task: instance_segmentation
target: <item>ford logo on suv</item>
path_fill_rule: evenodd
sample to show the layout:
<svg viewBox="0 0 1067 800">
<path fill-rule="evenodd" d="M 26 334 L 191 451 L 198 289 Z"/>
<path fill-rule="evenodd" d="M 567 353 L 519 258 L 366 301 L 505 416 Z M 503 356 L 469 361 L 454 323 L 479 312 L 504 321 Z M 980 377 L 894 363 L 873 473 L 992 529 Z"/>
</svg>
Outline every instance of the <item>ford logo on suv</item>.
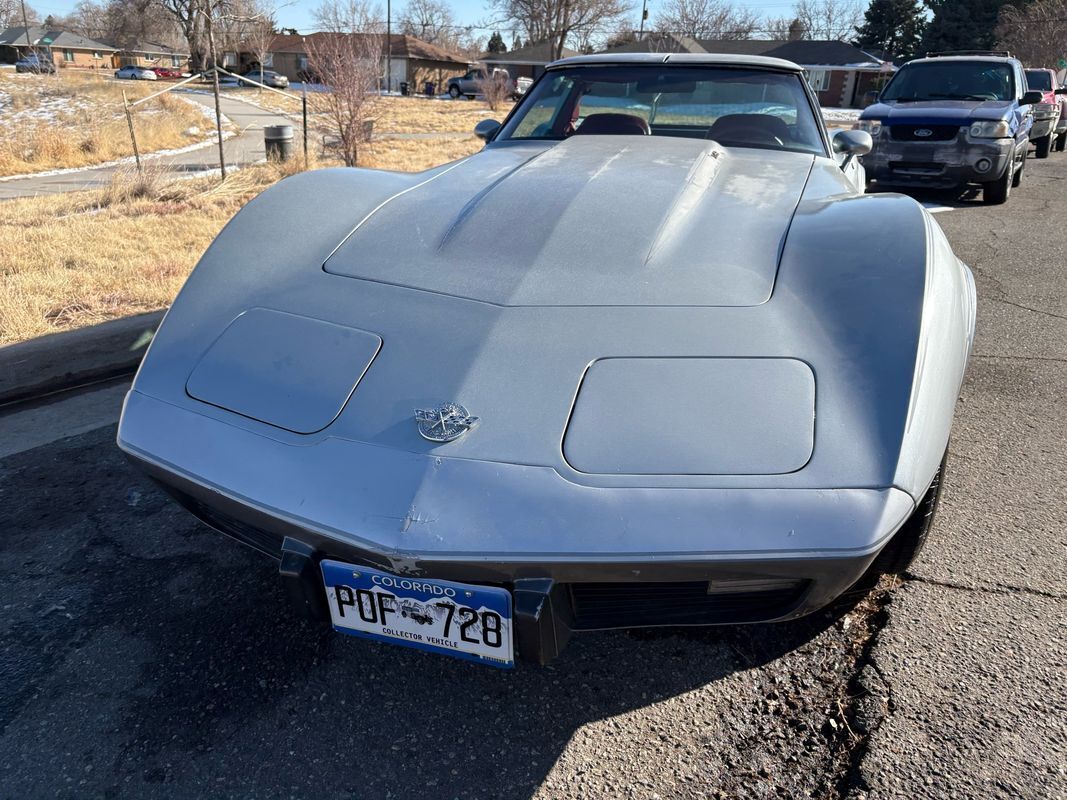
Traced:
<svg viewBox="0 0 1067 800">
<path fill-rule="evenodd" d="M 931 136 L 933 132 L 932 130 L 925 128 L 919 128 L 914 131 L 914 136 L 925 138 Z"/>
</svg>

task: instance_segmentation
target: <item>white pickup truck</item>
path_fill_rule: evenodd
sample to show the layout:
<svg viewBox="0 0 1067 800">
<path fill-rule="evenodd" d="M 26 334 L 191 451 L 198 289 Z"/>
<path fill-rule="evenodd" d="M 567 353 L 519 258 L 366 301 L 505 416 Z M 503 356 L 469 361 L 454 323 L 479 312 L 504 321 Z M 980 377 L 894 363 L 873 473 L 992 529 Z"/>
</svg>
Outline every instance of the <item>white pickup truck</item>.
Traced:
<svg viewBox="0 0 1067 800">
<path fill-rule="evenodd" d="M 464 75 L 450 79 L 447 84 L 447 92 L 454 99 L 463 96 L 472 99 L 482 93 L 482 87 L 491 75 L 485 67 L 478 67 L 470 70 Z M 509 94 L 513 99 L 517 99 L 526 93 L 533 81 L 529 78 L 523 77 L 512 79 L 508 71 L 502 68 L 494 68 L 491 73 L 493 80 L 506 82 L 510 90 Z"/>
</svg>

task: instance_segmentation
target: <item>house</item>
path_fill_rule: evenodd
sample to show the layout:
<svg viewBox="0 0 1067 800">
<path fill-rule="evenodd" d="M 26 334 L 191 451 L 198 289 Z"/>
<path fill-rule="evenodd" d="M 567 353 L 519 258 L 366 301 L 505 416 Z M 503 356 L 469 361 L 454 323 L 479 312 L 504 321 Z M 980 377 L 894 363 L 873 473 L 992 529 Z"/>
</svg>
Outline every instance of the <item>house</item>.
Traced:
<svg viewBox="0 0 1067 800">
<path fill-rule="evenodd" d="M 405 34 L 394 34 L 390 37 L 374 35 L 381 39 L 383 86 L 387 91 L 399 91 L 402 82 L 419 88 L 428 81 L 440 86 L 451 76 L 465 72 L 471 62 L 467 57 Z M 342 36 L 357 37 L 369 35 L 357 33 L 348 34 L 320 32 L 305 35 L 281 34 L 274 36 L 266 55 L 264 68 L 273 70 L 295 81 L 304 80 L 309 73 L 308 52 L 313 49 L 315 40 L 321 37 Z M 258 66 L 258 55 L 246 44 L 236 54 L 235 71 L 242 73 Z M 390 60 L 387 71 L 384 61 L 388 50 Z M 390 86 L 384 86 L 387 74 Z"/>
<path fill-rule="evenodd" d="M 14 26 L 0 32 L 0 62 L 13 63 L 29 52 L 35 52 L 39 54 L 50 53 L 57 66 L 61 68 L 69 67 L 91 69 L 111 69 L 116 48 L 104 43 L 66 31 L 52 30 L 37 26 L 30 26 L 28 30 L 21 26 Z"/>
<path fill-rule="evenodd" d="M 786 59 L 804 67 L 808 81 L 823 107 L 857 108 L 868 105 L 885 80 L 896 69 L 892 64 L 846 42 L 834 40 L 699 40 L 672 34 L 651 33 L 642 39 L 605 51 L 612 53 L 650 52 L 711 53 L 764 56 Z"/>
<path fill-rule="evenodd" d="M 547 65 L 555 60 L 551 43 L 545 41 L 504 53 L 485 53 L 478 60 L 493 68 L 502 68 L 507 70 L 513 80 L 519 77 L 538 78 Z M 561 58 L 565 58 L 580 55 L 577 51 L 564 47 Z"/>
<path fill-rule="evenodd" d="M 136 41 L 119 48 L 115 55 L 115 67 L 130 66 L 147 67 L 164 67 L 186 71 L 190 70 L 190 54 L 184 50 L 156 42 L 144 41 Z"/>
</svg>

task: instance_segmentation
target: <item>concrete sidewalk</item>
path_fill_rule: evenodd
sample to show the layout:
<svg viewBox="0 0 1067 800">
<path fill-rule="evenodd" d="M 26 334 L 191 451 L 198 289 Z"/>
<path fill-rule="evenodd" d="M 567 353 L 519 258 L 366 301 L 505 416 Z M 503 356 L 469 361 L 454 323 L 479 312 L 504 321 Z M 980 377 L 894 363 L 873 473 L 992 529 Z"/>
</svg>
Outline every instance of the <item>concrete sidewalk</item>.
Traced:
<svg viewBox="0 0 1067 800">
<path fill-rule="evenodd" d="M 265 158 L 262 128 L 266 126 L 292 124 L 286 117 L 259 108 L 247 102 L 223 95 L 220 99 L 221 110 L 241 131 L 238 135 L 227 139 L 223 145 L 227 166 L 239 166 L 254 163 Z M 0 200 L 101 188 L 107 186 L 113 174 L 128 165 L 112 165 L 53 175 L 35 176 L 0 182 Z M 150 159 L 145 164 L 164 165 L 175 174 L 199 172 L 219 168 L 217 144 L 213 141 L 192 151 Z M 188 92 L 182 95 L 203 105 L 214 113 L 214 100 L 212 95 Z"/>
</svg>

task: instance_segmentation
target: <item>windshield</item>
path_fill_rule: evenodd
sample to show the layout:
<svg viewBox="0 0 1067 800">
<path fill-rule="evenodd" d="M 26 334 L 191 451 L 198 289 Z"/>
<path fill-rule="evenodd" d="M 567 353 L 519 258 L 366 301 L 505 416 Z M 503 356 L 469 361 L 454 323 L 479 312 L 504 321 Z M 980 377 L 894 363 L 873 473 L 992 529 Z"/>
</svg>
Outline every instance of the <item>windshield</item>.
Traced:
<svg viewBox="0 0 1067 800">
<path fill-rule="evenodd" d="M 902 102 L 932 100 L 1012 100 L 1015 96 L 1012 65 L 1006 63 L 975 61 L 920 62 L 902 67 L 883 92 L 880 100 Z"/>
<path fill-rule="evenodd" d="M 580 66 L 550 71 L 536 84 L 501 131 L 496 141 L 521 139 L 560 140 L 573 135 L 651 135 L 713 139 L 726 146 L 755 147 L 825 154 L 821 132 L 799 74 L 715 67 L 685 67 L 658 64 L 635 66 Z"/>
<path fill-rule="evenodd" d="M 1046 91 L 1052 91 L 1053 87 L 1051 74 L 1047 71 L 1043 70 L 1026 70 L 1026 77 L 1029 90 Z"/>
</svg>

